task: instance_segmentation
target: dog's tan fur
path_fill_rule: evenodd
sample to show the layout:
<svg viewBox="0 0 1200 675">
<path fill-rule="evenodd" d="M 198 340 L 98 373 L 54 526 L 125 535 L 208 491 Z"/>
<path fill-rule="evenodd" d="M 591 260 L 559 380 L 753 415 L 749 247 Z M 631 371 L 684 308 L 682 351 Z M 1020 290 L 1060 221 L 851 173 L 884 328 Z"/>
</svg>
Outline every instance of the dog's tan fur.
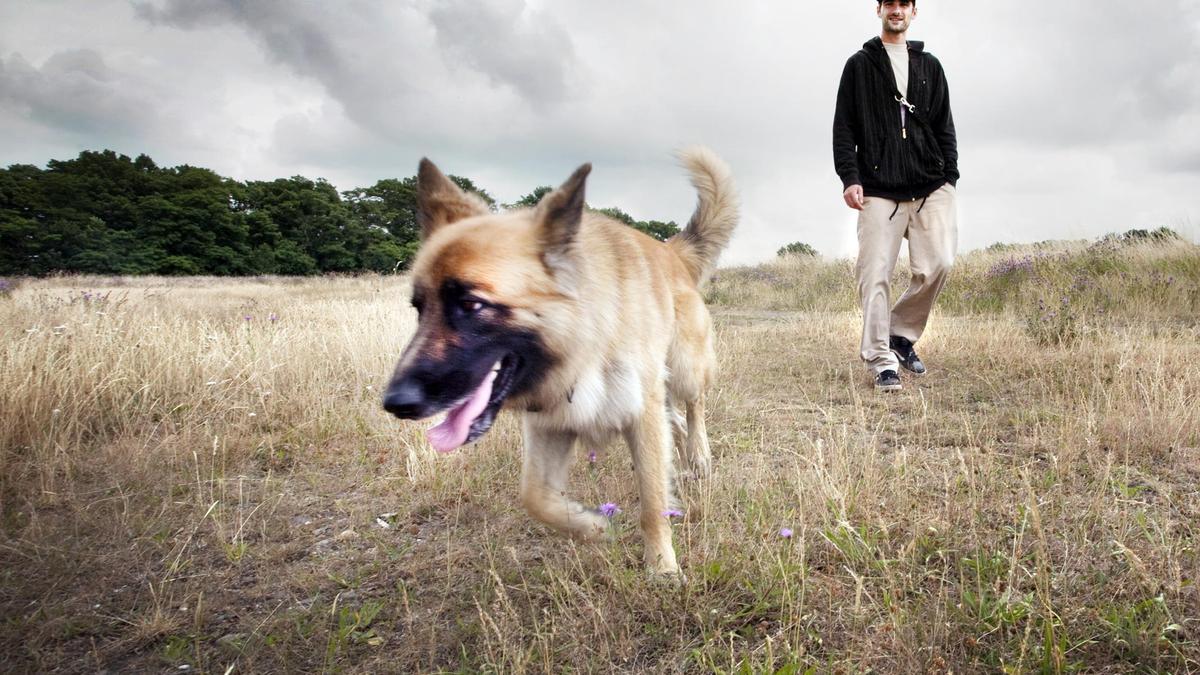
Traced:
<svg viewBox="0 0 1200 675">
<path fill-rule="evenodd" d="M 506 401 L 504 407 L 522 412 L 525 449 L 520 500 L 531 515 L 558 530 L 586 540 L 600 537 L 607 531 L 607 519 L 564 495 L 575 440 L 598 446 L 609 436 L 621 432 L 630 446 L 640 500 L 640 523 L 645 542 L 645 562 L 654 572 L 673 573 L 678 570 L 666 511 L 671 507 L 672 417 L 683 417 L 673 406 L 681 403 L 686 411 L 686 428 L 680 423 L 679 454 L 687 469 L 701 475 L 709 473 L 710 453 L 704 422 L 705 392 L 715 373 L 711 320 L 698 288 L 711 272 L 737 221 L 737 201 L 729 168 L 710 151 L 696 147 L 680 154 L 700 197 L 698 207 L 684 232 L 664 243 L 601 215 L 583 209 L 584 182 L 591 168 L 586 164 L 535 208 L 492 214 L 477 197 L 464 193 L 427 160 L 422 163 L 418 187 L 423 243 L 413 269 L 414 286 L 436 289 L 448 278 L 471 284 L 477 297 L 508 309 L 505 322 L 538 335 L 553 363 L 531 389 Z M 457 339 L 433 311 L 424 312 L 414 339 L 396 371 L 401 372 L 418 355 L 435 356 Z"/>
</svg>

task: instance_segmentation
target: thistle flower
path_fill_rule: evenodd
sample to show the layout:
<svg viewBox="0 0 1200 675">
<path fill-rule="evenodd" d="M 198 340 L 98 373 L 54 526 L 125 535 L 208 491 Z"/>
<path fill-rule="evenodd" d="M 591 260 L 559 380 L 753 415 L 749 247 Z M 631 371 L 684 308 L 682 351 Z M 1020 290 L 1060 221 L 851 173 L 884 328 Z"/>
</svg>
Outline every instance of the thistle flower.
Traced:
<svg viewBox="0 0 1200 675">
<path fill-rule="evenodd" d="M 779 536 L 782 538 L 788 539 L 793 536 L 793 529 L 786 527 L 782 527 L 779 532 Z"/>
<path fill-rule="evenodd" d="M 684 512 L 680 510 L 676 509 L 667 509 L 662 512 L 663 516 L 668 518 L 679 517 L 684 517 Z"/>
<path fill-rule="evenodd" d="M 591 450 L 593 451 L 589 451 L 587 458 L 590 463 L 595 463 L 597 460 L 597 454 L 595 450 Z"/>
<path fill-rule="evenodd" d="M 251 321 L 253 317 L 250 315 L 244 315 L 243 318 L 246 321 Z"/>
<path fill-rule="evenodd" d="M 600 505 L 598 508 L 599 512 L 606 517 L 611 518 L 622 510 L 614 503 L 609 502 Z"/>
</svg>

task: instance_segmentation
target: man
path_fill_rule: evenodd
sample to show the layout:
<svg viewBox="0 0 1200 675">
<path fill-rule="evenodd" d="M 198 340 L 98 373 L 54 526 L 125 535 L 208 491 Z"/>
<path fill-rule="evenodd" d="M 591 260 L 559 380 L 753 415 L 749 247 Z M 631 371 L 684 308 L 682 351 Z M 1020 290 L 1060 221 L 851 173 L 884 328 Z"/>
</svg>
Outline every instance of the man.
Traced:
<svg viewBox="0 0 1200 675">
<path fill-rule="evenodd" d="M 858 211 L 859 254 L 855 272 L 864 318 L 860 355 L 874 376 L 877 390 L 900 390 L 899 367 L 919 375 L 926 371 L 913 346 L 923 334 L 930 312 L 952 265 L 957 244 L 956 187 L 958 177 L 956 141 L 945 76 L 940 62 L 924 50 L 922 42 L 907 40 L 907 31 L 917 15 L 916 0 L 877 0 L 877 14 L 882 22 L 882 35 L 869 41 L 847 61 L 839 86 L 833 130 L 835 168 L 844 185 L 844 203 Z M 903 239 L 907 237 L 912 278 L 904 295 L 889 309 L 890 279 Z"/>
</svg>

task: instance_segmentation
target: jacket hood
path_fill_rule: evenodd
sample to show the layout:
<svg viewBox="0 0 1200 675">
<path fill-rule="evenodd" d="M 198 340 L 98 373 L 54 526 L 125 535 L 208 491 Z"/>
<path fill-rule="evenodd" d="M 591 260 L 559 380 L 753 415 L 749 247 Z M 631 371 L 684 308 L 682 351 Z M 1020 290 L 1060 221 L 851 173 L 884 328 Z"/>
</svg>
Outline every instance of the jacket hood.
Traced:
<svg viewBox="0 0 1200 675">
<path fill-rule="evenodd" d="M 863 44 L 863 50 L 869 53 L 882 53 L 885 49 L 881 38 L 877 36 Z M 910 52 L 922 53 L 924 50 L 924 41 L 908 40 L 907 44 Z"/>
</svg>

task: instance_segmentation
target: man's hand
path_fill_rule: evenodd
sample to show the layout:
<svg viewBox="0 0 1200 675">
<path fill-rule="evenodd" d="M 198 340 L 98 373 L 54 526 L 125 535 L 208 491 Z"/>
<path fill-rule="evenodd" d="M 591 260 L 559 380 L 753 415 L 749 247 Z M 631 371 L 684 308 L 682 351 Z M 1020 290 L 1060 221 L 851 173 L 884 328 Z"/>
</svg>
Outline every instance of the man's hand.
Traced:
<svg viewBox="0 0 1200 675">
<path fill-rule="evenodd" d="M 864 200 L 863 189 L 861 185 L 855 184 L 845 189 L 843 196 L 845 203 L 851 208 L 857 210 L 862 210 L 864 205 Z"/>
</svg>

